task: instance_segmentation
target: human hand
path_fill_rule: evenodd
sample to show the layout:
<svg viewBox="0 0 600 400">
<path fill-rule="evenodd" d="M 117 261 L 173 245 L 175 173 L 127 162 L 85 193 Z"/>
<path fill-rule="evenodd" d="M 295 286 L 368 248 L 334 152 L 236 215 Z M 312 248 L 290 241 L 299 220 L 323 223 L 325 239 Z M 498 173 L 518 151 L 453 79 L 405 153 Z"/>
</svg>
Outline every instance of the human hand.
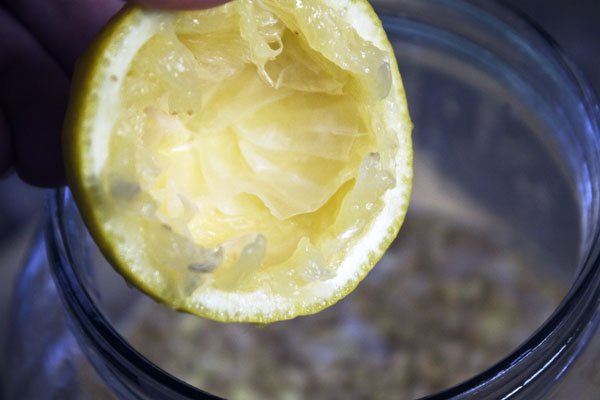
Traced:
<svg viewBox="0 0 600 400">
<path fill-rule="evenodd" d="M 60 134 L 67 103 L 69 82 L 76 59 L 111 16 L 125 4 L 124 0 L 0 0 L 0 177 L 14 169 L 24 181 L 36 186 L 51 187 L 63 185 L 65 180 L 60 139 Z M 130 0 L 144 6 L 164 8 L 205 8 L 224 3 L 228 0 Z"/>
</svg>

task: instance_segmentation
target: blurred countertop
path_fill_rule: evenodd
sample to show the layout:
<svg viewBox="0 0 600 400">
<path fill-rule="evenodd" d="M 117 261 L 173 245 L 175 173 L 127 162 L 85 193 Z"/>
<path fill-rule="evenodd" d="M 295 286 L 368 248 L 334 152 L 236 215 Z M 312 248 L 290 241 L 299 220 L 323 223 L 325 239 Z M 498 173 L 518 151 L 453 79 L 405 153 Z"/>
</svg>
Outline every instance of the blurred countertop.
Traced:
<svg viewBox="0 0 600 400">
<path fill-rule="evenodd" d="M 520 10 L 528 16 L 552 37 L 583 73 L 597 93 L 600 93 L 600 15 L 600 0 L 497 0 Z M 14 176 L 0 180 L 0 358 L 4 347 L 4 341 L 8 324 L 8 314 L 13 287 L 21 264 L 27 251 L 27 247 L 42 218 L 44 210 L 44 190 L 28 186 Z"/>
</svg>

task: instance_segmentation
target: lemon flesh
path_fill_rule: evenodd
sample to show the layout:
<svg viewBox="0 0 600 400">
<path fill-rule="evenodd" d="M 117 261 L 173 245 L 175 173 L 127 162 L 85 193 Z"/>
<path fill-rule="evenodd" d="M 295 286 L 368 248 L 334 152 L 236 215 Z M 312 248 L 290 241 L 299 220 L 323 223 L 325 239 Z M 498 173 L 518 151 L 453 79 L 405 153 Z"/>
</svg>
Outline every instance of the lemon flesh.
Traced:
<svg viewBox="0 0 600 400">
<path fill-rule="evenodd" d="M 220 7 L 201 11 L 166 12 L 127 7 L 112 21 L 77 70 L 64 138 L 70 184 L 92 236 L 117 270 L 146 293 L 172 307 L 217 320 L 265 323 L 317 312 L 348 294 L 373 266 L 396 235 L 407 209 L 412 177 L 411 125 L 393 51 L 375 14 L 367 2 L 344 0 L 237 0 Z"/>
</svg>

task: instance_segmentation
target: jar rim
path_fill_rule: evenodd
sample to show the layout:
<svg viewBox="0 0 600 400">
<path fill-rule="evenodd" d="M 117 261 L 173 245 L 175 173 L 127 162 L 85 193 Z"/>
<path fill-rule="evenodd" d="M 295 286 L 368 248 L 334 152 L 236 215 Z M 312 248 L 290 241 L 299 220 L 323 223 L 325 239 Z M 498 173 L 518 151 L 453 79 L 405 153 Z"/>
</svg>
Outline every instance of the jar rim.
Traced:
<svg viewBox="0 0 600 400">
<path fill-rule="evenodd" d="M 583 217 L 590 219 L 591 228 L 579 269 L 571 288 L 552 314 L 535 333 L 503 359 L 488 369 L 455 386 L 424 398 L 430 400 L 468 397 L 474 395 L 495 395 L 505 399 L 522 398 L 527 391 L 542 384 L 543 377 L 555 379 L 561 376 L 586 344 L 578 340 L 594 332 L 598 321 L 597 305 L 600 300 L 600 229 L 598 189 L 593 181 L 588 193 L 581 194 L 591 211 Z M 219 399 L 217 397 L 192 386 L 167 373 L 141 355 L 114 329 L 98 307 L 74 268 L 67 240 L 63 208 L 70 191 L 64 188 L 51 191 L 48 197 L 49 218 L 47 229 L 48 252 L 57 285 L 73 321 L 91 346 L 99 350 L 107 362 L 123 373 L 164 388 L 182 398 Z M 514 21 L 524 22 L 527 35 L 532 35 L 546 44 L 546 58 L 550 54 L 559 65 L 562 76 L 578 94 L 583 112 L 587 117 L 588 137 L 600 138 L 600 107 L 595 95 L 581 75 L 548 34 L 524 14 L 503 4 L 490 6 L 484 1 L 453 0 L 439 2 L 438 6 L 451 8 L 495 19 L 499 14 Z M 599 149 L 596 143 L 591 155 L 600 163 Z"/>
</svg>

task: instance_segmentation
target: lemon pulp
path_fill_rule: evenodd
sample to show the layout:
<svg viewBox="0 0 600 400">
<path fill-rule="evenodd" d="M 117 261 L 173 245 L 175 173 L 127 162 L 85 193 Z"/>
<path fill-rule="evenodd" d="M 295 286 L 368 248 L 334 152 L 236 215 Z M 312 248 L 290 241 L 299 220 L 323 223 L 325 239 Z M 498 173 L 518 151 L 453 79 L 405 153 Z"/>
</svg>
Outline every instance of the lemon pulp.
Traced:
<svg viewBox="0 0 600 400">
<path fill-rule="evenodd" d="M 142 289 L 174 307 L 216 319 L 264 322 L 315 312 L 345 296 L 367 272 L 396 233 L 405 212 L 410 190 L 410 125 L 393 54 L 370 7 L 366 3 L 342 1 L 239 0 L 205 11 L 159 12 L 129 8 L 114 25 L 103 66 L 96 66 L 95 86 L 101 87 L 83 114 L 103 119 L 98 133 L 78 134 L 79 173 L 84 201 L 94 202 L 90 225 L 113 262 Z"/>
</svg>

